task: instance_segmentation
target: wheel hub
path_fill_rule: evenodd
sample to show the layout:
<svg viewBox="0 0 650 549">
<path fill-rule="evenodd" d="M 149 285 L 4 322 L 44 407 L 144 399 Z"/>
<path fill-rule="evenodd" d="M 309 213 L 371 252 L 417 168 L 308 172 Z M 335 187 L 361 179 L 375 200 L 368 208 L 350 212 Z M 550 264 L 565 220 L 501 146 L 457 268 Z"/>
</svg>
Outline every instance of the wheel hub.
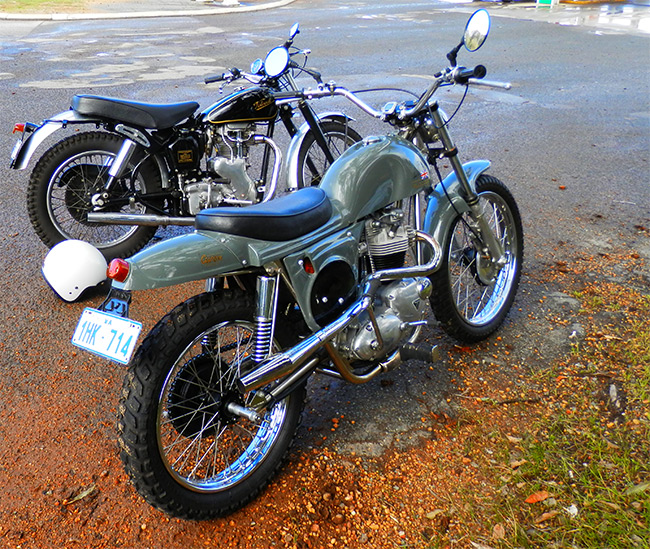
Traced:
<svg viewBox="0 0 650 549">
<path fill-rule="evenodd" d="M 169 416 L 177 432 L 188 438 L 199 437 L 203 438 L 217 434 L 219 427 L 225 423 L 230 423 L 236 421 L 237 417 L 227 411 L 227 404 L 237 400 L 234 395 L 223 393 L 217 385 L 220 375 L 212 356 L 205 354 L 192 359 L 182 366 L 174 379 L 170 389 L 168 410 Z"/>
</svg>

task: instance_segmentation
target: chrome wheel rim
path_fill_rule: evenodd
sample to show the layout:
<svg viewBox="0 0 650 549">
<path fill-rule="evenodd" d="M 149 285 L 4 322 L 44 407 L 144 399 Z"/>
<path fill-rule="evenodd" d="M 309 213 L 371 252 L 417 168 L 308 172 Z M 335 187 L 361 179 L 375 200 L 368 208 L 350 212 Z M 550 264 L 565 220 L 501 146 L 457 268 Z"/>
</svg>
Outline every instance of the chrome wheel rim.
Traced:
<svg viewBox="0 0 650 549">
<path fill-rule="evenodd" d="M 242 374 L 242 361 L 252 353 L 254 328 L 252 323 L 238 321 L 219 324 L 201 334 L 183 351 L 169 373 L 162 387 L 157 414 L 157 431 L 159 451 L 166 468 L 178 483 L 194 491 L 203 493 L 223 491 L 247 478 L 261 463 L 281 433 L 287 412 L 286 401 L 279 402 L 257 422 L 224 413 L 224 402 L 238 394 L 235 383 Z M 211 369 L 196 374 L 196 385 L 191 388 L 193 403 L 184 407 L 188 389 L 179 398 L 176 389 L 181 371 L 189 380 L 189 371 L 199 359 L 204 365 L 207 357 L 211 362 Z M 240 405 L 250 406 L 256 395 L 252 392 L 241 396 Z M 201 407 L 194 406 L 203 398 Z"/>
<path fill-rule="evenodd" d="M 480 275 L 485 273 L 485 266 L 478 263 L 478 255 L 473 244 L 470 229 L 463 219 L 458 219 L 454 225 L 448 253 L 448 268 L 452 294 L 457 312 L 465 321 L 474 326 L 486 325 L 495 319 L 503 309 L 514 285 L 517 269 L 517 254 L 518 246 L 515 221 L 507 204 L 500 195 L 490 192 L 479 194 L 482 213 L 505 251 L 506 263 L 498 272 L 491 283 L 485 285 Z"/>
<path fill-rule="evenodd" d="M 315 186 L 321 183 L 322 178 L 329 167 L 331 165 L 321 147 L 314 141 L 307 154 L 304 159 L 302 169 L 304 186 Z M 329 132 L 325 134 L 325 139 L 335 161 L 356 141 L 350 135 L 343 132 Z M 309 168 L 308 159 L 312 162 L 316 172 L 314 172 Z"/>
<path fill-rule="evenodd" d="M 56 169 L 49 182 L 47 194 L 47 208 L 50 219 L 61 235 L 68 239 L 76 239 L 88 242 L 99 248 L 117 245 L 128 239 L 139 228 L 136 226 L 109 225 L 85 222 L 85 216 L 90 210 L 90 202 L 92 195 L 96 193 L 98 188 L 103 187 L 108 177 L 108 171 L 116 155 L 99 149 L 94 151 L 86 151 L 69 158 Z M 126 213 L 145 213 L 145 207 L 138 203 L 133 206 L 129 204 L 121 207 L 120 211 Z M 136 190 L 144 191 L 144 183 L 140 175 L 135 182 Z M 76 186 L 70 185 L 73 181 Z"/>
</svg>

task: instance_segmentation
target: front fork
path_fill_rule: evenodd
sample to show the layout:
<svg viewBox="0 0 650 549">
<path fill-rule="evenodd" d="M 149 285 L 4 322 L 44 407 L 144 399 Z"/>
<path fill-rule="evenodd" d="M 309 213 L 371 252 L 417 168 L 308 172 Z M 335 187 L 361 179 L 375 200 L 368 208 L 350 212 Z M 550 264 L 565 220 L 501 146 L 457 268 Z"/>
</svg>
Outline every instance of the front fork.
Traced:
<svg viewBox="0 0 650 549">
<path fill-rule="evenodd" d="M 481 209 L 478 195 L 469 181 L 458 156 L 458 151 L 448 131 L 446 122 L 442 116 L 438 104 L 431 104 L 431 115 L 445 151 L 445 155 L 449 160 L 464 194 L 464 198 L 469 208 L 469 224 L 474 244 L 484 258 L 494 266 L 497 272 L 506 264 L 507 260 L 503 246 L 489 225 Z"/>
</svg>

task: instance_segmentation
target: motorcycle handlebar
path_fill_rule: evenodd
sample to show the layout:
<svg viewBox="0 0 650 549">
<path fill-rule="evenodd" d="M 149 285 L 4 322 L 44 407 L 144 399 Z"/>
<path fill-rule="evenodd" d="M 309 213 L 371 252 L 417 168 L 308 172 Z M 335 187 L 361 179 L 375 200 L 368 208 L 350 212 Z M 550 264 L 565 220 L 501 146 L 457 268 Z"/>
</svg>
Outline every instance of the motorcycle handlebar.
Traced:
<svg viewBox="0 0 650 549">
<path fill-rule="evenodd" d="M 247 74 L 234 67 L 233 68 L 219 75 L 212 76 L 204 78 L 204 82 L 207 84 L 223 81 L 229 80 L 233 80 L 237 79 L 242 76 L 247 76 Z"/>
<path fill-rule="evenodd" d="M 415 106 L 410 109 L 402 110 L 399 114 L 399 119 L 405 119 L 419 112 L 429 100 L 439 86 L 445 83 L 452 83 L 466 84 L 505 89 L 510 89 L 512 84 L 482 80 L 488 71 L 482 64 L 470 69 L 462 67 L 437 74 L 435 80 L 427 90 L 420 98 Z M 351 91 L 330 82 L 315 89 L 292 90 L 273 93 L 277 102 L 288 102 L 303 99 L 313 99 L 334 96 L 342 96 L 346 98 L 370 115 L 381 120 L 387 120 L 388 114 L 377 110 L 360 99 Z"/>
</svg>

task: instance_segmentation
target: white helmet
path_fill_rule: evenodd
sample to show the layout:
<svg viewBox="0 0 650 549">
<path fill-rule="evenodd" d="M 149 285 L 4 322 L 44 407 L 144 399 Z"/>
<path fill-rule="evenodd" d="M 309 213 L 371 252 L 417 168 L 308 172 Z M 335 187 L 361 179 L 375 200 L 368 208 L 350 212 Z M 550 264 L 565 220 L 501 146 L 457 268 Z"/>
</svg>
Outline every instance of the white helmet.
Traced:
<svg viewBox="0 0 650 549">
<path fill-rule="evenodd" d="M 54 246 L 45 257 L 42 269 L 44 279 L 57 295 L 65 301 L 71 302 L 76 300 L 84 290 L 96 286 L 107 278 L 107 263 L 101 252 L 91 244 L 80 240 L 65 240 Z"/>
</svg>

